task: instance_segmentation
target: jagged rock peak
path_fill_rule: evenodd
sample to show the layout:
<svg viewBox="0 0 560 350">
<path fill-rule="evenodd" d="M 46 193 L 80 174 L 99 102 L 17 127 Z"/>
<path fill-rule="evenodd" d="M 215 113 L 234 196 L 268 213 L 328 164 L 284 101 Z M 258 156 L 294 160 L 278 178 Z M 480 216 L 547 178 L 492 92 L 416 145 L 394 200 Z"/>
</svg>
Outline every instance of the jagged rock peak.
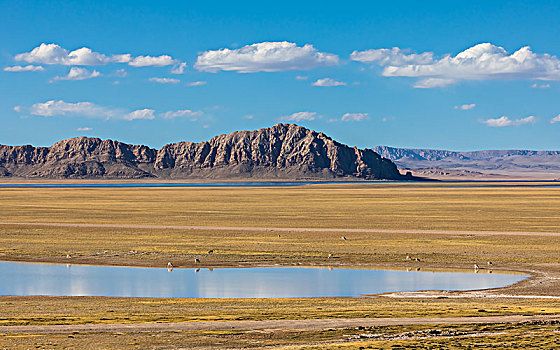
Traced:
<svg viewBox="0 0 560 350">
<path fill-rule="evenodd" d="M 252 131 L 238 131 L 213 137 L 208 141 L 196 143 L 182 142 L 167 144 L 159 150 L 140 145 L 131 145 L 111 140 L 81 137 L 60 141 L 50 147 L 14 146 L 0 146 L 0 175 L 29 177 L 126 178 L 149 177 L 174 178 L 324 178 L 350 177 L 368 179 L 404 179 L 390 160 L 381 157 L 372 150 L 352 148 L 337 142 L 325 135 L 294 124 L 278 124 L 271 127 Z"/>
</svg>

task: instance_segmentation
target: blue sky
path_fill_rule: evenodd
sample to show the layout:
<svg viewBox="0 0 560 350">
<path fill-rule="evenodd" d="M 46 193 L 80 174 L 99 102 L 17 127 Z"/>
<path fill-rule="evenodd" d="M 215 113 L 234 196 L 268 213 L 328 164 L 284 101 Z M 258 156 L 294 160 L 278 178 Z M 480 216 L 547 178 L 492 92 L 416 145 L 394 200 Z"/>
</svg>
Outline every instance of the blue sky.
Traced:
<svg viewBox="0 0 560 350">
<path fill-rule="evenodd" d="M 99 137 L 159 147 L 169 142 L 206 140 L 217 134 L 267 127 L 280 122 L 292 122 L 320 131 L 344 143 L 364 148 L 379 145 L 460 150 L 525 148 L 532 149 L 560 149 L 560 43 L 560 1 L 473 1 L 460 3 L 445 1 L 380 1 L 320 2 L 284 1 L 272 4 L 268 2 L 110 1 L 0 1 L 0 144 L 48 145 L 73 136 Z"/>
</svg>

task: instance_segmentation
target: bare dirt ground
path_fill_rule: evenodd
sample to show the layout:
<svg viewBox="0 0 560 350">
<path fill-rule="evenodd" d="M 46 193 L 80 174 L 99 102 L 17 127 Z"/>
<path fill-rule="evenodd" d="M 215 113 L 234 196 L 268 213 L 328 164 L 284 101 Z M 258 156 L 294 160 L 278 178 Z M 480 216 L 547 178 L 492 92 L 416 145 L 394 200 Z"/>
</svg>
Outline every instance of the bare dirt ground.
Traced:
<svg viewBox="0 0 560 350">
<path fill-rule="evenodd" d="M 0 326 L 0 333 L 30 333 L 37 334 L 46 333 L 50 334 L 59 333 L 86 332 L 106 333 L 121 332 L 160 332 L 207 331 L 242 330 L 316 330 L 332 328 L 344 328 L 360 326 L 367 327 L 402 325 L 412 325 L 487 324 L 495 324 L 552 321 L 560 321 L 560 315 L 512 315 L 507 316 L 457 317 L 448 317 L 442 318 L 438 317 L 378 318 L 315 319 L 293 320 L 234 321 L 188 322 L 166 323 L 105 324 L 61 325 L 8 326 Z"/>
</svg>

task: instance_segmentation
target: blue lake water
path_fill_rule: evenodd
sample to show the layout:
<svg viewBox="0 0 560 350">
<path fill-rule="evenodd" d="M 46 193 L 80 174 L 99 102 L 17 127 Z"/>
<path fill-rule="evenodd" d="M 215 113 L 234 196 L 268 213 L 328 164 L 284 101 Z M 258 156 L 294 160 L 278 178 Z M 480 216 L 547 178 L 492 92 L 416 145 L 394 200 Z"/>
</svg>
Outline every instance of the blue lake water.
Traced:
<svg viewBox="0 0 560 350">
<path fill-rule="evenodd" d="M 462 290 L 494 288 L 510 285 L 529 276 L 524 275 L 489 273 L 485 269 L 478 272 L 442 272 L 386 270 L 314 267 L 267 267 L 245 268 L 187 269 L 142 268 L 101 266 L 0 262 L 0 295 L 102 296 L 141 297 L 251 298 L 318 297 L 347 297 L 399 291 L 438 290 Z"/>
<path fill-rule="evenodd" d="M 176 182 L 169 183 L 161 182 L 131 183 L 100 182 L 98 183 L 0 183 L 0 188 L 147 188 L 170 187 L 180 188 L 195 187 L 291 187 L 318 184 L 408 184 L 412 183 L 421 184 L 430 184 L 436 186 L 473 187 L 560 187 L 560 182 L 556 181 L 532 181 L 528 180 L 512 181 L 507 182 L 491 180 L 481 181 L 390 181 L 378 180 L 376 181 L 273 181 L 251 182 L 201 182 L 197 183 L 193 182 L 180 183 Z"/>
</svg>

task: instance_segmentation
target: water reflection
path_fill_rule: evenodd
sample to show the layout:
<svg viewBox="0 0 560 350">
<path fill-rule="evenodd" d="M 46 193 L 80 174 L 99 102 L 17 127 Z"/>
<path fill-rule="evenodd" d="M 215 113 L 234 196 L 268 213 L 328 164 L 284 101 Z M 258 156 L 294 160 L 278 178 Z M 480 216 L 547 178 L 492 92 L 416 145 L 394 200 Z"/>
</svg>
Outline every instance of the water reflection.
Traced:
<svg viewBox="0 0 560 350">
<path fill-rule="evenodd" d="M 499 287 L 514 283 L 526 277 L 521 275 L 493 274 L 489 271 L 485 274 L 446 272 L 374 270 L 358 269 L 287 267 L 255 268 L 185 269 L 171 268 L 167 269 L 97 266 L 42 264 L 0 262 L 0 295 L 82 295 L 105 296 L 158 297 L 312 297 L 327 296 L 350 296 L 397 291 L 438 290 L 461 290 Z"/>
</svg>

